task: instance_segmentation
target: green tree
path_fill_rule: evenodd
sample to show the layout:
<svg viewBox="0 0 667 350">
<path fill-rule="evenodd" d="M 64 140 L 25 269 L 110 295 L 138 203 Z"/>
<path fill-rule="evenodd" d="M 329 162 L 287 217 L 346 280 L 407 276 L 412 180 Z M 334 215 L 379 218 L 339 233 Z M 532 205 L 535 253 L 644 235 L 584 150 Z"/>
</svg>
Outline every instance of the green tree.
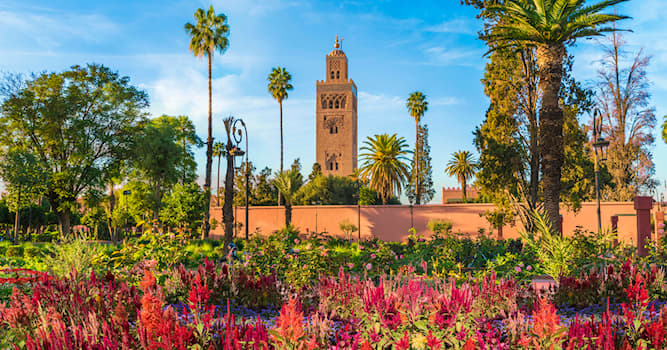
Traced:
<svg viewBox="0 0 667 350">
<path fill-rule="evenodd" d="M 311 181 L 318 177 L 320 175 L 322 175 L 322 171 L 321 166 L 319 163 L 314 163 L 312 167 L 312 170 L 308 177 L 308 181 Z"/>
<path fill-rule="evenodd" d="M 234 204 L 236 206 L 245 206 L 246 180 L 246 171 L 250 172 L 249 173 L 249 194 L 248 199 L 249 205 L 254 205 L 255 201 L 254 197 L 255 189 L 255 180 L 253 174 L 255 170 L 252 162 L 247 163 L 243 162 L 238 169 L 235 169 L 235 181 Z"/>
<path fill-rule="evenodd" d="M 229 45 L 228 34 L 229 36 L 229 27 L 227 23 L 227 17 L 223 14 L 215 14 L 212 4 L 207 12 L 200 8 L 194 12 L 195 24 L 185 23 L 185 29 L 190 37 L 189 49 L 196 57 L 200 58 L 206 56 L 208 60 L 208 95 L 209 99 L 208 122 L 208 135 L 206 143 L 207 147 L 207 156 L 206 171 L 204 189 L 207 195 L 204 198 L 205 205 L 203 210 L 202 235 L 205 239 L 208 237 L 210 226 L 209 219 L 210 195 L 213 149 L 212 122 L 212 59 L 215 52 L 224 53 Z"/>
<path fill-rule="evenodd" d="M 278 205 L 277 200 L 277 191 L 273 185 L 272 172 L 270 168 L 266 167 L 260 171 L 256 178 L 256 184 L 254 187 L 254 192 L 252 196 L 254 199 L 253 205 L 260 206 L 269 206 Z"/>
<path fill-rule="evenodd" d="M 372 137 L 368 137 L 361 149 L 364 153 L 359 154 L 362 162 L 360 176 L 368 180 L 368 187 L 373 190 L 378 192 L 381 198 L 383 204 L 387 204 L 390 198 L 394 195 L 401 192 L 401 188 L 409 177 L 409 169 L 407 163 L 407 156 L 410 152 L 407 148 L 407 144 L 404 138 L 394 135 L 382 134 Z"/>
<path fill-rule="evenodd" d="M 332 175 L 325 176 L 320 174 L 301 187 L 295 198 L 295 203 L 301 205 L 310 205 L 314 202 L 324 205 L 350 205 L 357 204 L 357 200 L 355 196 L 357 192 L 357 184 L 355 179 L 349 177 Z"/>
<path fill-rule="evenodd" d="M 220 142 L 216 142 L 213 147 L 213 156 L 217 157 L 218 159 L 217 174 L 217 179 L 216 202 L 216 206 L 220 208 L 220 169 L 221 157 L 225 155 L 225 149 L 224 144 Z"/>
<path fill-rule="evenodd" d="M 507 0 L 502 3 L 485 7 L 494 17 L 491 31 L 482 36 L 490 44 L 490 51 L 509 46 L 520 47 L 535 46 L 541 95 L 539 142 L 541 146 L 544 205 L 548 218 L 553 222 L 559 222 L 559 206 L 561 173 L 564 157 L 563 134 L 563 112 L 559 103 L 561 85 L 563 70 L 563 61 L 566 55 L 566 44 L 572 44 L 576 39 L 600 35 L 617 29 L 606 25 L 629 17 L 613 14 L 602 14 L 601 12 L 617 4 L 628 0 L 608 0 L 592 4 L 587 3 L 582 0 L 573 1 L 561 0 L 555 1 L 533 0 Z"/>
<path fill-rule="evenodd" d="M 0 157 L 0 177 L 4 182 L 9 193 L 10 203 L 10 208 L 15 211 L 14 236 L 14 242 L 18 243 L 19 237 L 20 215 L 19 215 L 21 208 L 27 205 L 31 206 L 34 201 L 44 193 L 48 179 L 48 173 L 39 159 L 34 155 L 23 149 L 12 147 L 8 152 Z"/>
<path fill-rule="evenodd" d="M 420 137 L 420 121 L 428 108 L 428 103 L 424 94 L 418 91 L 415 91 L 409 95 L 406 105 L 411 116 L 414 118 L 416 127 L 415 130 L 415 147 L 412 164 L 412 177 L 413 186 L 408 187 L 414 189 L 414 195 L 410 196 L 410 201 L 414 200 L 414 203 L 418 205 L 422 203 L 422 193 L 423 187 L 421 183 L 423 173 L 420 168 L 421 163 L 423 162 L 421 158 L 422 156 L 420 147 L 423 141 Z"/>
<path fill-rule="evenodd" d="M 461 185 L 462 191 L 462 198 L 465 203 L 467 200 L 467 182 L 473 177 L 478 166 L 472 155 L 469 151 L 457 151 L 453 153 L 452 157 L 448 163 L 445 172 L 450 176 L 454 176 Z"/>
<path fill-rule="evenodd" d="M 287 228 L 291 224 L 292 204 L 299 190 L 303 184 L 303 178 L 300 172 L 293 166 L 290 170 L 282 172 L 276 174 L 274 181 L 274 185 L 282 194 L 284 198 L 285 216 L 285 224 Z"/>
<path fill-rule="evenodd" d="M 283 157 L 284 153 L 283 132 L 283 110 L 282 106 L 283 100 L 288 99 L 288 91 L 294 89 L 290 82 L 291 80 L 291 75 L 284 67 L 277 67 L 272 70 L 267 79 L 268 81 L 268 91 L 277 102 L 278 100 L 280 111 L 280 141 L 281 145 L 280 154 L 280 172 L 283 173 Z"/>
<path fill-rule="evenodd" d="M 430 151 L 430 147 L 428 143 L 428 125 L 419 126 L 418 141 L 416 151 L 421 155 L 418 157 L 413 157 L 411 167 L 417 176 L 412 176 L 406 188 L 406 194 L 411 204 L 412 203 L 428 203 L 433 197 L 435 193 L 432 177 L 432 171 Z M 419 191 L 415 190 L 415 179 L 418 179 Z M 418 192 L 421 198 L 414 198 Z M 418 164 L 414 163 L 418 160 Z"/>
<path fill-rule="evenodd" d="M 136 175 L 147 180 L 152 185 L 154 198 L 153 201 L 153 220 L 158 220 L 163 193 L 170 190 L 179 180 L 179 170 L 180 158 L 182 154 L 174 128 L 167 123 L 162 122 L 159 118 L 147 122 L 136 136 L 133 148 L 134 153 L 133 158 L 133 166 L 136 171 Z"/>
<path fill-rule="evenodd" d="M 163 115 L 157 119 L 159 122 L 167 124 L 172 128 L 177 136 L 176 139 L 180 144 L 182 151 L 179 155 L 178 167 L 181 174 L 180 183 L 194 182 L 197 177 L 197 165 L 194 154 L 194 148 L 201 148 L 204 144 L 200 137 L 197 135 L 195 126 L 191 119 L 186 116 L 169 116 Z"/>
<path fill-rule="evenodd" d="M 664 117 L 665 120 L 662 127 L 663 130 L 662 131 L 663 140 L 667 143 L 667 115 L 665 116 Z"/>
<path fill-rule="evenodd" d="M 164 205 L 160 213 L 160 218 L 163 223 L 171 227 L 184 228 L 190 230 L 195 230 L 200 226 L 201 212 L 204 208 L 204 200 L 205 192 L 195 183 L 187 183 L 185 184 L 176 184 L 170 194 L 165 197 L 164 201 Z"/>
<path fill-rule="evenodd" d="M 90 189 L 100 185 L 103 175 L 110 166 L 130 153 L 128 149 L 139 121 L 144 118 L 144 108 L 148 106 L 148 98 L 145 92 L 138 90 L 129 84 L 129 78 L 120 76 L 104 66 L 92 64 L 85 67 L 76 66 L 62 73 L 45 73 L 26 83 L 26 87 L 4 101 L 0 118 L 0 129 L 4 130 L 0 137 L 0 146 L 17 145 L 39 158 L 48 172 L 46 195 L 57 217 L 62 233 L 69 234 L 72 208 L 76 205 L 76 199 Z"/>
</svg>

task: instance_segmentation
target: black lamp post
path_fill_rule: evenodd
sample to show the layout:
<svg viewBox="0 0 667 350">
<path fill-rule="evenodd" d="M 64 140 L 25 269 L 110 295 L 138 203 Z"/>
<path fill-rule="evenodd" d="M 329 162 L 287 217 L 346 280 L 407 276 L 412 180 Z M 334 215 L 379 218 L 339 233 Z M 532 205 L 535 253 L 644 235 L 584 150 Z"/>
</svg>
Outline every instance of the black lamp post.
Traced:
<svg viewBox="0 0 667 350">
<path fill-rule="evenodd" d="M 593 144 L 595 157 L 595 162 L 594 164 L 595 174 L 596 194 L 597 204 L 598 232 L 601 232 L 602 228 L 601 218 L 600 199 L 599 172 L 599 161 L 606 161 L 605 154 L 606 149 L 609 145 L 609 141 L 605 140 L 601 135 L 602 120 L 600 113 L 598 109 L 594 111 L 593 129 L 593 133 L 594 143 Z M 601 153 L 598 156 L 598 150 Z M 598 124 L 598 116 L 600 120 Z"/>
<path fill-rule="evenodd" d="M 245 154 L 245 237 L 247 241 L 249 238 L 249 182 L 250 172 L 248 156 L 248 135 L 246 125 L 242 119 L 236 119 L 233 124 L 232 133 L 236 146 L 232 149 L 235 162 L 238 156 L 239 164 L 242 164 L 243 157 Z M 237 146 L 245 139 L 245 152 Z M 236 125 L 240 123 L 240 127 Z"/>
</svg>

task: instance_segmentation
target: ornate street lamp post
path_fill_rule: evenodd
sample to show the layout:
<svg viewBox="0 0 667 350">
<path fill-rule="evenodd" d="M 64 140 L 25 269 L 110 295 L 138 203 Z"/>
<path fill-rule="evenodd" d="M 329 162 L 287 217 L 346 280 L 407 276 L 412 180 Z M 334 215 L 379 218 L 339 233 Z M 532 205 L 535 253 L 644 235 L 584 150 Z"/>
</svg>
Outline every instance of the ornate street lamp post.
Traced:
<svg viewBox="0 0 667 350">
<path fill-rule="evenodd" d="M 601 217 L 600 200 L 599 170 L 599 161 L 606 161 L 605 154 L 606 149 L 609 145 L 609 141 L 605 140 L 601 135 L 602 118 L 598 109 L 594 110 L 593 133 L 594 143 L 593 143 L 595 158 L 594 168 L 595 172 L 595 178 L 596 192 L 597 206 L 598 232 L 600 233 L 602 229 Z M 600 155 L 597 154 L 599 150 Z M 598 123 L 598 117 L 600 118 Z"/>
<path fill-rule="evenodd" d="M 235 164 L 238 158 L 239 166 L 234 168 L 239 169 L 243 163 L 243 158 L 245 154 L 245 239 L 249 240 L 249 185 L 250 169 L 248 157 L 248 135 L 246 125 L 242 119 L 236 119 L 233 124 L 232 131 L 233 138 L 236 145 L 230 152 L 234 158 Z M 245 152 L 238 147 L 245 138 Z M 238 127 L 237 124 L 241 124 Z"/>
</svg>

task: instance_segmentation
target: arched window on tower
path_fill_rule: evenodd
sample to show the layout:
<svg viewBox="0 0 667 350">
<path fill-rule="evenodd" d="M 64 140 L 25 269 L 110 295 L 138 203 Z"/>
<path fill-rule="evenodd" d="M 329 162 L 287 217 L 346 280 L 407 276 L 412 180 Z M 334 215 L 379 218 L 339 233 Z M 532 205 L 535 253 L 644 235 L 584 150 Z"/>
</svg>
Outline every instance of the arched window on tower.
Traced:
<svg viewBox="0 0 667 350">
<path fill-rule="evenodd" d="M 339 107 L 339 100 L 336 100 L 335 104 L 335 108 L 338 109 Z"/>
<path fill-rule="evenodd" d="M 330 75 L 332 80 L 333 78 L 334 80 L 334 71 L 332 70 Z"/>
<path fill-rule="evenodd" d="M 338 162 L 335 162 L 335 169 L 338 170 Z"/>
<path fill-rule="evenodd" d="M 330 162 L 329 165 L 328 170 L 333 170 L 333 162 Z"/>
<path fill-rule="evenodd" d="M 337 71 L 336 74 L 336 79 L 339 79 L 340 77 L 340 71 Z"/>
<path fill-rule="evenodd" d="M 329 107 L 330 109 L 333 108 L 333 101 L 331 100 L 329 100 Z"/>
</svg>

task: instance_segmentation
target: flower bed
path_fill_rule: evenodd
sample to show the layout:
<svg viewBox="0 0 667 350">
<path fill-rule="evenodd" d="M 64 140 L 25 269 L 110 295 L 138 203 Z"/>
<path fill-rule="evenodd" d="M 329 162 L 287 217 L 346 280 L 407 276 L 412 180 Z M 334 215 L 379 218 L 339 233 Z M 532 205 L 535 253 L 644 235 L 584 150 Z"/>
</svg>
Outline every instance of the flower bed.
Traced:
<svg viewBox="0 0 667 350">
<path fill-rule="evenodd" d="M 45 274 L 22 271 L 30 280 L 2 280 L 16 285 L 9 302 L 0 309 L 2 348 L 15 346 L 30 349 L 185 349 L 194 347 L 220 349 L 495 349 L 523 348 L 606 349 L 664 348 L 667 325 L 667 312 L 661 303 L 649 303 L 663 292 L 656 269 L 642 269 L 627 262 L 622 271 L 592 277 L 605 281 L 618 278 L 624 294 L 618 296 L 620 309 L 614 311 L 613 304 L 597 313 L 577 315 L 563 304 L 566 317 L 553 304 L 559 294 L 574 290 L 571 282 L 554 291 L 553 299 L 536 294 L 529 286 L 510 279 L 501 279 L 492 274 L 463 283 L 424 275 L 409 265 L 403 273 L 367 278 L 347 273 L 342 267 L 337 275 L 325 277 L 307 287 L 296 288 L 282 284 L 275 276 L 260 276 L 247 273 L 242 269 L 207 261 L 195 271 L 179 267 L 164 275 L 169 277 L 160 282 L 150 270 L 143 271 L 138 288 L 121 281 L 113 274 L 82 276 L 76 273 L 60 278 Z M 243 310 L 261 311 L 248 318 L 237 314 Z"/>
</svg>

